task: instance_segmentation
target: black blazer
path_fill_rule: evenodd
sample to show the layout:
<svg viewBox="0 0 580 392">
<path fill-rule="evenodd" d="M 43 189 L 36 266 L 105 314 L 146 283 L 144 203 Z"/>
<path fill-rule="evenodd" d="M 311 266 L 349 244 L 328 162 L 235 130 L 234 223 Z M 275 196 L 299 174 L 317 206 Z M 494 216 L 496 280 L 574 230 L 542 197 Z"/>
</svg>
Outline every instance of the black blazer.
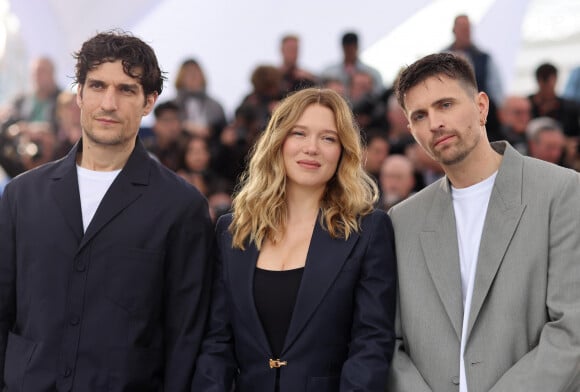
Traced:
<svg viewBox="0 0 580 392">
<path fill-rule="evenodd" d="M 195 360 L 201 340 L 210 296 L 206 283 L 213 233 L 206 201 L 196 189 L 151 159 L 139 140 L 128 161 L 105 195 L 84 235 L 83 230 L 75 159 L 80 143 L 64 158 L 19 176 L 9 183 L 0 201 L 0 354 L 0 382 L 9 391 L 139 391 L 185 391 L 190 389 Z"/>
<path fill-rule="evenodd" d="M 375 211 L 362 219 L 362 232 L 350 236 L 349 240 L 333 239 L 319 224 L 315 226 L 299 291 L 280 360 L 288 362 L 279 369 L 280 392 L 317 391 L 383 391 L 393 351 L 396 278 L 392 225 L 388 216 L 383 211 Z M 253 295 L 253 277 L 258 256 L 257 248 L 249 243 L 245 251 L 231 248 L 232 238 L 227 228 L 231 221 L 231 214 L 220 218 L 217 227 L 217 270 L 214 276 L 213 298 L 208 329 L 198 361 L 192 391 L 229 391 L 235 378 L 235 390 L 243 392 L 273 392 L 277 370 L 268 367 L 272 353 L 255 307 Z"/>
</svg>

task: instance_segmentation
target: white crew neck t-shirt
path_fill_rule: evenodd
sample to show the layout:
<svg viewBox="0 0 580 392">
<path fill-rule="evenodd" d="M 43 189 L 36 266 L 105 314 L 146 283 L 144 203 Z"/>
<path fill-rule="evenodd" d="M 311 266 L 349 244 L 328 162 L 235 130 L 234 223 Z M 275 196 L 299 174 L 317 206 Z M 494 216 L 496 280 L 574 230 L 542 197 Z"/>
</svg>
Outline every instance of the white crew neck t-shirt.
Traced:
<svg viewBox="0 0 580 392">
<path fill-rule="evenodd" d="M 81 206 L 83 223 L 83 227 L 85 232 L 93 218 L 96 211 L 108 189 L 122 169 L 111 171 L 95 171 L 87 169 L 77 165 L 77 173 Z"/>
<path fill-rule="evenodd" d="M 464 355 L 471 303 L 478 260 L 479 249 L 486 215 L 490 197 L 497 172 L 495 172 L 492 176 L 478 183 L 466 188 L 459 189 L 452 187 L 452 197 L 456 223 L 461 276 L 463 308 L 464 308 L 460 355 L 460 392 L 468 392 L 466 381 Z"/>
</svg>

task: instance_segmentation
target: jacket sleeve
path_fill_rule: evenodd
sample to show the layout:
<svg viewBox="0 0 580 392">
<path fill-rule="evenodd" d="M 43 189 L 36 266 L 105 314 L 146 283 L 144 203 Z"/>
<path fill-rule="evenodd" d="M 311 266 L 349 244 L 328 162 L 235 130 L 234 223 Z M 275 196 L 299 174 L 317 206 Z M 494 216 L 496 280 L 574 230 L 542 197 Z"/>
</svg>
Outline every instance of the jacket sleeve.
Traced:
<svg viewBox="0 0 580 392">
<path fill-rule="evenodd" d="M 400 314 L 399 287 L 397 287 L 397 306 L 395 320 L 395 345 L 394 352 L 388 378 L 386 391 L 393 392 L 405 392 L 409 391 L 424 392 L 430 392 L 430 388 L 416 367 L 411 358 L 406 351 L 402 330 Z M 389 217 L 393 213 L 394 207 L 389 212 Z"/>
<path fill-rule="evenodd" d="M 224 267 L 221 249 L 225 246 L 222 242 L 223 238 L 221 234 L 226 229 L 230 221 L 221 217 L 217 224 L 216 247 L 213 279 L 211 308 L 207 327 L 200 354 L 197 359 L 196 368 L 191 390 L 193 392 L 201 391 L 208 392 L 231 392 L 237 366 L 234 354 L 234 340 L 227 297 L 225 282 L 225 276 L 226 272 Z"/>
<path fill-rule="evenodd" d="M 394 338 L 394 323 L 396 296 L 396 263 L 394 249 L 394 239 L 392 225 L 389 217 L 382 211 L 375 211 L 369 225 L 363 228 L 370 237 L 361 267 L 359 279 L 354 294 L 354 309 L 348 357 L 343 366 L 341 374 L 340 391 L 383 391 L 393 352 Z"/>
<path fill-rule="evenodd" d="M 15 259 L 15 246 L 13 212 L 10 203 L 9 185 L 0 199 L 0 387 L 4 385 L 4 376 L 5 356 L 7 345 L 8 334 L 15 320 L 15 304 L 16 306 L 15 291 L 16 268 Z"/>
<path fill-rule="evenodd" d="M 166 251 L 164 299 L 165 357 L 164 391 L 189 391 L 194 371 L 195 362 L 201 343 L 209 306 L 213 230 L 206 201 L 200 197 L 194 197 L 168 235 Z"/>
<path fill-rule="evenodd" d="M 549 320 L 542 329 L 538 345 L 519 360 L 502 376 L 491 390 L 493 392 L 522 390 L 531 391 L 576 391 L 580 381 L 580 233 L 577 226 L 580 221 L 580 176 L 576 173 L 568 177 L 561 189 L 553 191 L 556 195 L 550 206 L 549 247 L 546 305 Z"/>
</svg>

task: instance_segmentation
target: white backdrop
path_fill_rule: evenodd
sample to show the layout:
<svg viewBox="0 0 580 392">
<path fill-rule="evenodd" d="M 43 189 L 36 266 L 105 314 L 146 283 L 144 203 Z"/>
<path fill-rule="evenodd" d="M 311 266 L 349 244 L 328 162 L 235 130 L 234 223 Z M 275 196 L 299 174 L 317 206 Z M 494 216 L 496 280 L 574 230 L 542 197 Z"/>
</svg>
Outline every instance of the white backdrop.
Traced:
<svg viewBox="0 0 580 392">
<path fill-rule="evenodd" d="M 575 0 L 409 0 L 402 2 L 367 0 L 294 0 L 290 2 L 259 0 L 232 1 L 225 0 L 99 0 L 0 0 L 10 5 L 10 9 L 20 22 L 20 33 L 25 61 L 40 55 L 47 55 L 55 59 L 61 86 L 70 85 L 74 65 L 71 55 L 83 41 L 96 32 L 118 27 L 132 32 L 152 45 L 157 52 L 162 68 L 168 73 L 169 81 L 160 99 L 170 99 L 173 95 L 173 79 L 181 61 L 187 57 L 196 57 L 208 75 L 208 91 L 222 102 L 230 114 L 250 88 L 249 76 L 257 64 L 277 64 L 279 40 L 284 33 L 295 33 L 301 37 L 301 65 L 315 73 L 340 58 L 340 37 L 345 30 L 355 30 L 360 34 L 362 58 L 379 69 L 388 86 L 399 68 L 421 56 L 439 50 L 452 40 L 451 27 L 455 15 L 466 12 L 472 20 L 474 40 L 480 46 L 491 53 L 499 66 L 507 92 L 521 90 L 521 69 L 534 67 L 539 54 L 521 64 L 522 33 L 531 4 L 544 6 L 543 13 L 554 4 L 564 2 L 570 7 L 579 2 Z M 543 19 L 539 24 L 545 28 L 551 24 L 575 24 L 572 16 L 568 14 L 555 19 Z"/>
</svg>

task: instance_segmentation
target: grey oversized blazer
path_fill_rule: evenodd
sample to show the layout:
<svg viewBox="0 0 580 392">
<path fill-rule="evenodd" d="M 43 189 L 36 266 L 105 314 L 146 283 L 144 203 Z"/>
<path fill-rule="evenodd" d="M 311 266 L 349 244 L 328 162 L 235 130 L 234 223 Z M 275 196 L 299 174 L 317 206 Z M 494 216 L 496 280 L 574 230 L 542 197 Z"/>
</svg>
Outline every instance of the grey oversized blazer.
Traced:
<svg viewBox="0 0 580 392">
<path fill-rule="evenodd" d="M 580 380 L 580 176 L 576 172 L 521 155 L 505 142 L 492 143 L 503 158 L 491 195 L 480 246 L 465 352 L 466 374 L 469 392 L 506 391 L 579 391 Z M 394 225 L 399 279 L 399 303 L 396 326 L 397 340 L 387 391 L 426 391 L 449 392 L 458 390 L 460 341 L 463 315 L 459 261 L 454 212 L 448 180 L 444 178 L 389 211 Z"/>
</svg>

